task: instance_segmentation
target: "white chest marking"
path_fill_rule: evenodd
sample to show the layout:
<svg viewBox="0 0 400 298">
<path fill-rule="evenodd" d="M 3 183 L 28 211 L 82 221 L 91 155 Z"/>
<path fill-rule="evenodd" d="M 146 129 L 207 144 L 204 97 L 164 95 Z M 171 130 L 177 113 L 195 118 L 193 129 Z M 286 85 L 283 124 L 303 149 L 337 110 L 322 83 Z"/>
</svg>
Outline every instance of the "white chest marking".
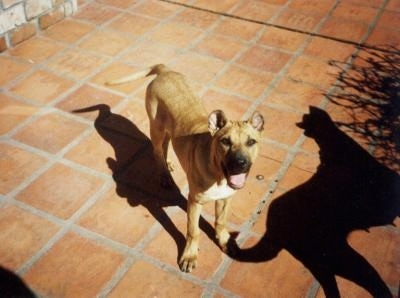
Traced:
<svg viewBox="0 0 400 298">
<path fill-rule="evenodd" d="M 207 191 L 206 190 L 203 194 L 204 199 L 213 200 L 225 199 L 235 194 L 236 190 L 233 189 L 227 185 L 226 181 L 225 181 L 221 184 L 214 183 Z"/>
</svg>

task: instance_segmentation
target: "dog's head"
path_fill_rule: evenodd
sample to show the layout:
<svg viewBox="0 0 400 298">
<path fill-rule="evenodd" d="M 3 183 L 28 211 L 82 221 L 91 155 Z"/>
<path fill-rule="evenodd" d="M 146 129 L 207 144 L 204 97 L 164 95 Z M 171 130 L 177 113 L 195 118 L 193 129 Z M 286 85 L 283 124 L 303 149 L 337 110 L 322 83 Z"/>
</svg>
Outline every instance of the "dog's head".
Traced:
<svg viewBox="0 0 400 298">
<path fill-rule="evenodd" d="M 229 186 L 234 189 L 240 189 L 245 185 L 246 179 L 251 166 L 258 153 L 259 147 L 259 143 L 264 124 L 263 116 L 259 112 L 254 112 L 252 116 L 246 121 L 233 121 L 227 120 L 224 113 L 220 110 L 216 110 L 209 114 L 209 129 L 213 137 L 213 142 L 212 151 L 215 163 L 220 166 Z"/>
</svg>

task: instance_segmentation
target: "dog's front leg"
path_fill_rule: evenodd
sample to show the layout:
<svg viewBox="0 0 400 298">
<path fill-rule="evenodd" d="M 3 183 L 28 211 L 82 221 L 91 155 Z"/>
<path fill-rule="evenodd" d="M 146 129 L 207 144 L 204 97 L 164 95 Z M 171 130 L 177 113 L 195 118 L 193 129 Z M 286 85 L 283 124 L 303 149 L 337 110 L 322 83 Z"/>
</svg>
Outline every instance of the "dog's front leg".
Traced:
<svg viewBox="0 0 400 298">
<path fill-rule="evenodd" d="M 189 194 L 188 206 L 187 213 L 187 229 L 186 244 L 182 255 L 179 262 L 180 269 L 185 272 L 190 272 L 197 266 L 198 247 L 200 231 L 199 226 L 199 220 L 202 208 L 202 205 L 196 201 L 194 197 Z"/>
<path fill-rule="evenodd" d="M 228 242 L 230 238 L 230 234 L 226 228 L 226 224 L 228 219 L 229 212 L 230 210 L 231 198 L 227 198 L 229 199 L 225 199 L 217 200 L 215 203 L 215 212 L 216 216 L 215 223 L 216 238 L 221 249 L 225 252 L 227 252 L 228 247 Z"/>
</svg>

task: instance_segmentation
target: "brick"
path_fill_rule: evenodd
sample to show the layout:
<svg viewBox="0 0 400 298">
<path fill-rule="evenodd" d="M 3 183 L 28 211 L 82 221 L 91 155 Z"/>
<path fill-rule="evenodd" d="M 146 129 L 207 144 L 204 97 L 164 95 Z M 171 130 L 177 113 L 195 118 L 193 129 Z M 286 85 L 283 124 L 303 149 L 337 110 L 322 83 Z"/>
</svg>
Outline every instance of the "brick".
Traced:
<svg viewBox="0 0 400 298">
<path fill-rule="evenodd" d="M 67 1 L 64 0 L 52 0 L 54 8 L 56 6 L 58 6 L 63 4 Z"/>
<path fill-rule="evenodd" d="M 18 3 L 24 2 L 21 0 L 3 0 L 2 2 L 3 8 L 7 9 L 8 8 Z"/>
<path fill-rule="evenodd" d="M 64 11 L 64 15 L 67 16 L 71 16 L 77 9 L 77 7 L 72 4 L 68 2 L 63 5 Z"/>
<path fill-rule="evenodd" d="M 38 16 L 50 9 L 52 8 L 52 5 L 51 0 L 26 0 L 25 7 L 25 11 L 27 19 L 29 20 Z"/>
<path fill-rule="evenodd" d="M 39 25 L 41 29 L 45 29 L 54 24 L 64 19 L 65 14 L 64 12 L 64 8 L 65 7 L 61 6 L 55 10 L 48 13 L 39 17 Z"/>
<path fill-rule="evenodd" d="M 21 5 L 17 5 L 10 8 L 0 14 L 0 35 L 15 28 L 15 27 L 20 25 L 26 21 L 24 11 L 22 3 Z"/>
<path fill-rule="evenodd" d="M 1 38 L 0 36 L 0 53 L 6 50 L 7 49 L 7 45 L 6 36 L 2 36 Z"/>
<path fill-rule="evenodd" d="M 17 28 L 10 33 L 10 39 L 11 45 L 15 46 L 23 41 L 28 39 L 36 34 L 36 27 L 35 25 L 32 21 L 31 23 L 27 23 Z"/>
</svg>

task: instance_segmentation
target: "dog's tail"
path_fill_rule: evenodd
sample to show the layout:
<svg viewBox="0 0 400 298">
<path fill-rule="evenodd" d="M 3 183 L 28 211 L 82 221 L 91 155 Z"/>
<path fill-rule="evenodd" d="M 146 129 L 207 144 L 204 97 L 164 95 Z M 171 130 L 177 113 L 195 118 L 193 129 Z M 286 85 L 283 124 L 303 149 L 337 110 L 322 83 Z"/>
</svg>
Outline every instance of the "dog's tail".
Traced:
<svg viewBox="0 0 400 298">
<path fill-rule="evenodd" d="M 152 75 L 159 75 L 160 73 L 168 71 L 168 68 L 163 64 L 158 64 L 138 72 L 129 75 L 121 78 L 109 81 L 108 81 L 104 84 L 109 86 L 123 84 L 141 78 Z"/>
</svg>

